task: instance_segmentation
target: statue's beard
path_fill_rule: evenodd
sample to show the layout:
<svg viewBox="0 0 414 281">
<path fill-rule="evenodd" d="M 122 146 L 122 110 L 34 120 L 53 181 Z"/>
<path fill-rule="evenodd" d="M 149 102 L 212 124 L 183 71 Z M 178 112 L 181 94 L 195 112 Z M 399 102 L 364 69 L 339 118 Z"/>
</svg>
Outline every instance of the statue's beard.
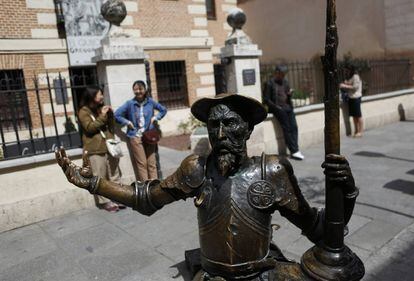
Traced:
<svg viewBox="0 0 414 281">
<path fill-rule="evenodd" d="M 222 141 L 217 143 L 213 150 L 216 157 L 216 162 L 219 172 L 222 176 L 226 176 L 239 167 L 241 161 L 246 152 L 245 149 L 245 145 L 232 143 L 228 141 Z"/>
<path fill-rule="evenodd" d="M 228 174 L 236 167 L 237 163 L 237 156 L 231 153 L 226 153 L 224 154 L 218 155 L 218 157 L 217 162 L 219 171 L 222 176 L 224 176 Z"/>
</svg>

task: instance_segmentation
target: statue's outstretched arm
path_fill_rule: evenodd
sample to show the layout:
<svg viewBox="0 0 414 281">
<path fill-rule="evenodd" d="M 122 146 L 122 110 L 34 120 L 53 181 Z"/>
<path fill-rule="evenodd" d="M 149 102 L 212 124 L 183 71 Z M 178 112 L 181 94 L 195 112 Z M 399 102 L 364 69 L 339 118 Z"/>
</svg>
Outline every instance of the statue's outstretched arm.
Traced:
<svg viewBox="0 0 414 281">
<path fill-rule="evenodd" d="M 93 175 L 92 172 L 89 158 L 86 151 L 83 156 L 83 163 L 82 167 L 75 165 L 67 156 L 65 150 L 62 148 L 55 152 L 57 162 L 64 172 L 69 182 L 79 187 L 87 190 L 92 194 L 100 195 L 130 207 L 145 215 L 151 215 L 165 205 L 177 200 L 195 196 L 204 180 L 204 166 L 200 166 L 201 159 L 193 155 L 186 158 L 176 172 L 162 181 L 156 180 L 141 182 L 136 182 L 129 186 L 111 182 Z"/>
</svg>

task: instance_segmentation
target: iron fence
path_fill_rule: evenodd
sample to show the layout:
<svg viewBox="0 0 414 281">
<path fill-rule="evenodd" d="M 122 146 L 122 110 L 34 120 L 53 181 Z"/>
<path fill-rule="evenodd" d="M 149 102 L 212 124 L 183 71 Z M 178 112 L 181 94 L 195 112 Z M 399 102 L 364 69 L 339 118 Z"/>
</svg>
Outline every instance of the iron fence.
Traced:
<svg viewBox="0 0 414 281">
<path fill-rule="evenodd" d="M 388 92 L 412 87 L 411 61 L 407 59 L 371 60 L 369 59 L 361 60 L 354 60 L 354 62 L 363 82 L 363 95 L 365 96 Z M 289 70 L 286 76 L 293 91 L 292 100 L 294 107 L 299 107 L 323 102 L 324 90 L 324 79 L 322 66 L 320 62 L 315 61 L 309 62 L 291 62 L 285 63 Z M 261 64 L 261 78 L 264 83 L 272 77 L 276 64 Z M 339 83 L 344 80 L 342 68 L 339 66 Z M 344 61 L 339 61 L 338 64 L 340 66 L 344 65 Z"/>
<path fill-rule="evenodd" d="M 63 145 L 66 149 L 82 147 L 79 127 L 77 123 L 76 113 L 78 109 L 78 101 L 84 89 L 89 86 L 97 86 L 97 77 L 88 73 L 66 74 L 58 73 L 53 76 L 47 73 L 43 75 L 35 75 L 30 79 L 24 79 L 22 71 L 15 70 L 19 75 L 12 76 L 4 71 L 0 71 L 3 75 L 0 80 L 0 137 L 3 159 L 10 159 L 52 152 L 55 148 Z"/>
</svg>

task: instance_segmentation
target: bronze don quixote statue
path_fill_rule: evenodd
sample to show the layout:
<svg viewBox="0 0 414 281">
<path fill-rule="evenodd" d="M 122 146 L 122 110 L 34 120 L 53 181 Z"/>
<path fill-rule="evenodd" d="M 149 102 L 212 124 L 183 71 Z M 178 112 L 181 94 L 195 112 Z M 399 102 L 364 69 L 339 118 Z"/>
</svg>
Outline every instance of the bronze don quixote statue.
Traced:
<svg viewBox="0 0 414 281">
<path fill-rule="evenodd" d="M 331 122 L 338 123 L 338 110 L 335 99 L 338 94 L 336 83 L 336 53 L 335 0 L 328 0 L 328 18 L 327 53 L 324 59 L 327 94 L 325 98 L 327 117 L 325 144 L 327 152 L 323 166 L 326 177 L 326 209 L 312 208 L 303 196 L 289 161 L 276 155 L 263 155 L 259 157 L 248 157 L 246 143 L 255 126 L 263 121 L 267 114 L 263 106 L 256 100 L 237 94 L 222 94 L 212 98 L 202 98 L 192 105 L 191 112 L 197 119 L 206 123 L 212 151 L 207 157 L 191 155 L 184 159 L 177 171 L 165 179 L 134 183 L 129 186 L 121 185 L 93 176 L 87 154 L 83 155 L 83 167 L 77 167 L 67 156 L 63 148 L 56 152 L 56 157 L 68 180 L 76 186 L 126 205 L 143 214 L 149 216 L 169 203 L 182 199 L 193 198 L 198 215 L 200 249 L 185 254 L 192 269 L 197 268 L 197 260 L 201 261 L 193 280 L 253 280 L 257 281 L 304 280 L 360 280 L 364 274 L 364 266 L 358 257 L 343 244 L 344 228 L 351 217 L 358 192 L 347 160 L 339 154 L 339 127 Z M 315 246 L 303 255 L 301 264 L 286 259 L 277 246 L 272 243 L 271 216 L 276 211 L 300 229 Z"/>
</svg>

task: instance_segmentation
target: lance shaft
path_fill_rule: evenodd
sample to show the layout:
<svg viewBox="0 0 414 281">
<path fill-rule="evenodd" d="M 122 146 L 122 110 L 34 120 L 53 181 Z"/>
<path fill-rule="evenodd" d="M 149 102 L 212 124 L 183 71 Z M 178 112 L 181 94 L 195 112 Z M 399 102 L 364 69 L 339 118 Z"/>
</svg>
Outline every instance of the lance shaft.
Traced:
<svg viewBox="0 0 414 281">
<path fill-rule="evenodd" d="M 339 115 L 339 91 L 338 82 L 337 57 L 338 37 L 336 23 L 336 5 L 335 0 L 327 0 L 328 4 L 327 11 L 325 54 L 322 59 L 325 80 L 324 82 L 325 90 L 325 95 L 324 99 L 325 109 L 325 156 L 328 154 L 340 154 L 340 138 Z M 344 246 L 344 240 L 343 236 L 344 226 L 344 220 L 343 213 L 344 209 L 343 202 L 343 193 L 341 189 L 328 180 L 326 176 L 326 196 L 324 244 L 327 250 L 334 251 L 341 251 Z"/>
</svg>

